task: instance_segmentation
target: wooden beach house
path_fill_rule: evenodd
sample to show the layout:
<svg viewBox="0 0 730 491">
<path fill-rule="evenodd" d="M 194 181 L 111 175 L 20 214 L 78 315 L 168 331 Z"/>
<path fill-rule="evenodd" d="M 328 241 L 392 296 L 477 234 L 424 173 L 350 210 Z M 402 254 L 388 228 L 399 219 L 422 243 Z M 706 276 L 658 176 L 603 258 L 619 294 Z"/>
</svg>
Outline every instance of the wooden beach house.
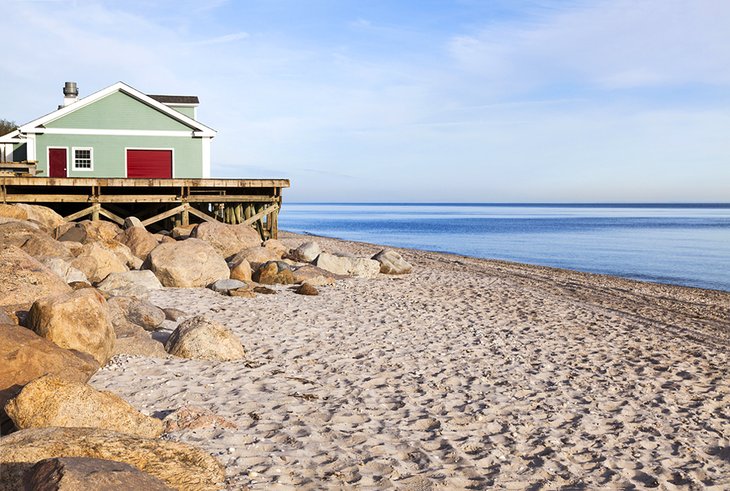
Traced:
<svg viewBox="0 0 730 491">
<path fill-rule="evenodd" d="M 37 170 L 48 177 L 185 178 L 210 178 L 211 152 L 211 140 L 217 135 L 214 130 L 196 120 L 197 96 L 147 95 L 121 81 L 86 97 L 79 98 L 76 84 L 68 81 L 63 88 L 63 104 L 56 110 L 21 126 L 16 131 L 0 138 L 4 161 L 37 161 Z"/>
<path fill-rule="evenodd" d="M 219 220 L 229 223 L 248 223 L 257 227 L 263 238 L 277 237 L 278 211 L 282 203 L 281 190 L 290 186 L 287 179 L 211 179 L 211 142 L 217 132 L 197 120 L 198 96 L 148 95 L 120 81 L 81 99 L 75 82 L 66 82 L 63 88 L 63 102 L 56 110 L 23 125 L 9 134 L 0 136 L 0 203 L 35 203 L 49 206 L 66 215 L 67 220 L 104 218 L 123 223 L 125 217 L 135 215 L 147 226 L 167 219 L 184 226 L 192 221 Z"/>
</svg>

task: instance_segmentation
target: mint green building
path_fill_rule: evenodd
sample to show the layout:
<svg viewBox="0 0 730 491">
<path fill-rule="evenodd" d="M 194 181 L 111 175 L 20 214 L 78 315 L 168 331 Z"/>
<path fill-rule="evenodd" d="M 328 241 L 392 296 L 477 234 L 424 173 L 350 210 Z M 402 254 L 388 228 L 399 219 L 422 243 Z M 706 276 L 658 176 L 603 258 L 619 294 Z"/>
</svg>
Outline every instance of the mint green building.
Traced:
<svg viewBox="0 0 730 491">
<path fill-rule="evenodd" d="M 196 120 L 196 111 L 199 102 L 197 96 L 147 95 L 121 82 L 80 99 L 75 83 L 67 82 L 64 87 L 64 102 L 56 111 L 21 126 L 15 131 L 0 138 L 0 162 L 36 161 L 42 177 L 189 178 L 210 178 L 211 152 L 211 141 L 217 132 Z"/>
</svg>

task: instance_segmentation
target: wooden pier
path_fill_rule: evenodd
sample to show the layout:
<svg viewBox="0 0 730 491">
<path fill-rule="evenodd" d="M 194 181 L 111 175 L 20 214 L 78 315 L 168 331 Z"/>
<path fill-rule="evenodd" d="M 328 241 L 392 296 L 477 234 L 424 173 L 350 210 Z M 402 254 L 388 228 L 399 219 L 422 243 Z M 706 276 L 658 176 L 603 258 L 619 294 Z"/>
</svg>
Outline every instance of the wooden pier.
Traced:
<svg viewBox="0 0 730 491">
<path fill-rule="evenodd" d="M 123 225 L 126 217 L 135 216 L 145 225 L 160 228 L 206 221 L 220 221 L 231 224 L 249 224 L 256 227 L 263 239 L 276 238 L 278 234 L 278 214 L 282 204 L 282 189 L 289 187 L 289 180 L 283 179 L 160 179 L 0 177 L 0 202 L 5 203 L 24 203 L 48 206 L 64 216 L 67 222 L 89 217 L 92 221 L 105 218 Z"/>
</svg>

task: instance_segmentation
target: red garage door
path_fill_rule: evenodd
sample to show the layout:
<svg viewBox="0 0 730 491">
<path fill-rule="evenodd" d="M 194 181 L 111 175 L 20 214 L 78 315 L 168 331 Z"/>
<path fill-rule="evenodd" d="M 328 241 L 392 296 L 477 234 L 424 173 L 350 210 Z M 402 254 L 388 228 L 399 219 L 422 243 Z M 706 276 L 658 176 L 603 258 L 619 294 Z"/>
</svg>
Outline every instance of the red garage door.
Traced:
<svg viewBox="0 0 730 491">
<path fill-rule="evenodd" d="M 172 150 L 127 150 L 127 178 L 172 178 Z"/>
</svg>

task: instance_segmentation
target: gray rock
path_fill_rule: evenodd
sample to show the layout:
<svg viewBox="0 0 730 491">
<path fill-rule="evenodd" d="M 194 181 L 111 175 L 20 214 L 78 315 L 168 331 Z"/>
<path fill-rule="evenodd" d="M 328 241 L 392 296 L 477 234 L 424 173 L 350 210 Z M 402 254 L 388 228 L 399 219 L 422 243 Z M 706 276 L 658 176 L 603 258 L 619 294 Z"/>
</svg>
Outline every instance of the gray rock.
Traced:
<svg viewBox="0 0 730 491">
<path fill-rule="evenodd" d="M 232 331 L 221 324 L 201 316 L 196 316 L 181 323 L 171 335 L 165 346 L 166 351 L 172 355 L 185 358 L 200 359 L 216 361 L 228 361 L 240 359 L 245 356 L 244 348 L 238 338 Z"/>
<path fill-rule="evenodd" d="M 144 298 L 150 291 L 161 289 L 162 285 L 153 272 L 148 270 L 137 270 L 118 273 L 111 273 L 102 281 L 97 286 L 98 289 L 109 296 L 130 296 L 138 298 Z"/>
<path fill-rule="evenodd" d="M 137 217 L 132 216 L 128 217 L 124 220 L 123 228 L 126 229 L 137 227 L 145 228 L 141 221 Z"/>
<path fill-rule="evenodd" d="M 71 265 L 70 262 L 58 257 L 49 257 L 41 260 L 41 262 L 53 272 L 63 279 L 66 283 L 79 282 L 88 282 L 86 275 L 81 271 Z"/>
<path fill-rule="evenodd" d="M 320 247 L 317 242 L 310 241 L 302 244 L 296 249 L 295 249 L 290 252 L 290 256 L 295 260 L 308 263 L 314 261 L 322 252 Z"/>
<path fill-rule="evenodd" d="M 229 290 L 234 290 L 240 288 L 246 287 L 248 285 L 244 282 L 239 280 L 233 279 L 225 279 L 223 280 L 219 280 L 209 285 L 208 284 L 208 288 L 218 293 L 227 294 Z"/>
<path fill-rule="evenodd" d="M 116 296 L 109 299 L 107 302 L 112 318 L 117 319 L 123 316 L 126 320 L 143 328 L 147 331 L 154 331 L 163 323 L 166 318 L 165 312 L 148 301 L 132 297 Z"/>
<path fill-rule="evenodd" d="M 380 272 L 386 274 L 406 274 L 412 272 L 412 265 L 403 259 L 401 255 L 395 251 L 390 249 L 383 249 L 371 258 L 380 263 Z"/>
</svg>

